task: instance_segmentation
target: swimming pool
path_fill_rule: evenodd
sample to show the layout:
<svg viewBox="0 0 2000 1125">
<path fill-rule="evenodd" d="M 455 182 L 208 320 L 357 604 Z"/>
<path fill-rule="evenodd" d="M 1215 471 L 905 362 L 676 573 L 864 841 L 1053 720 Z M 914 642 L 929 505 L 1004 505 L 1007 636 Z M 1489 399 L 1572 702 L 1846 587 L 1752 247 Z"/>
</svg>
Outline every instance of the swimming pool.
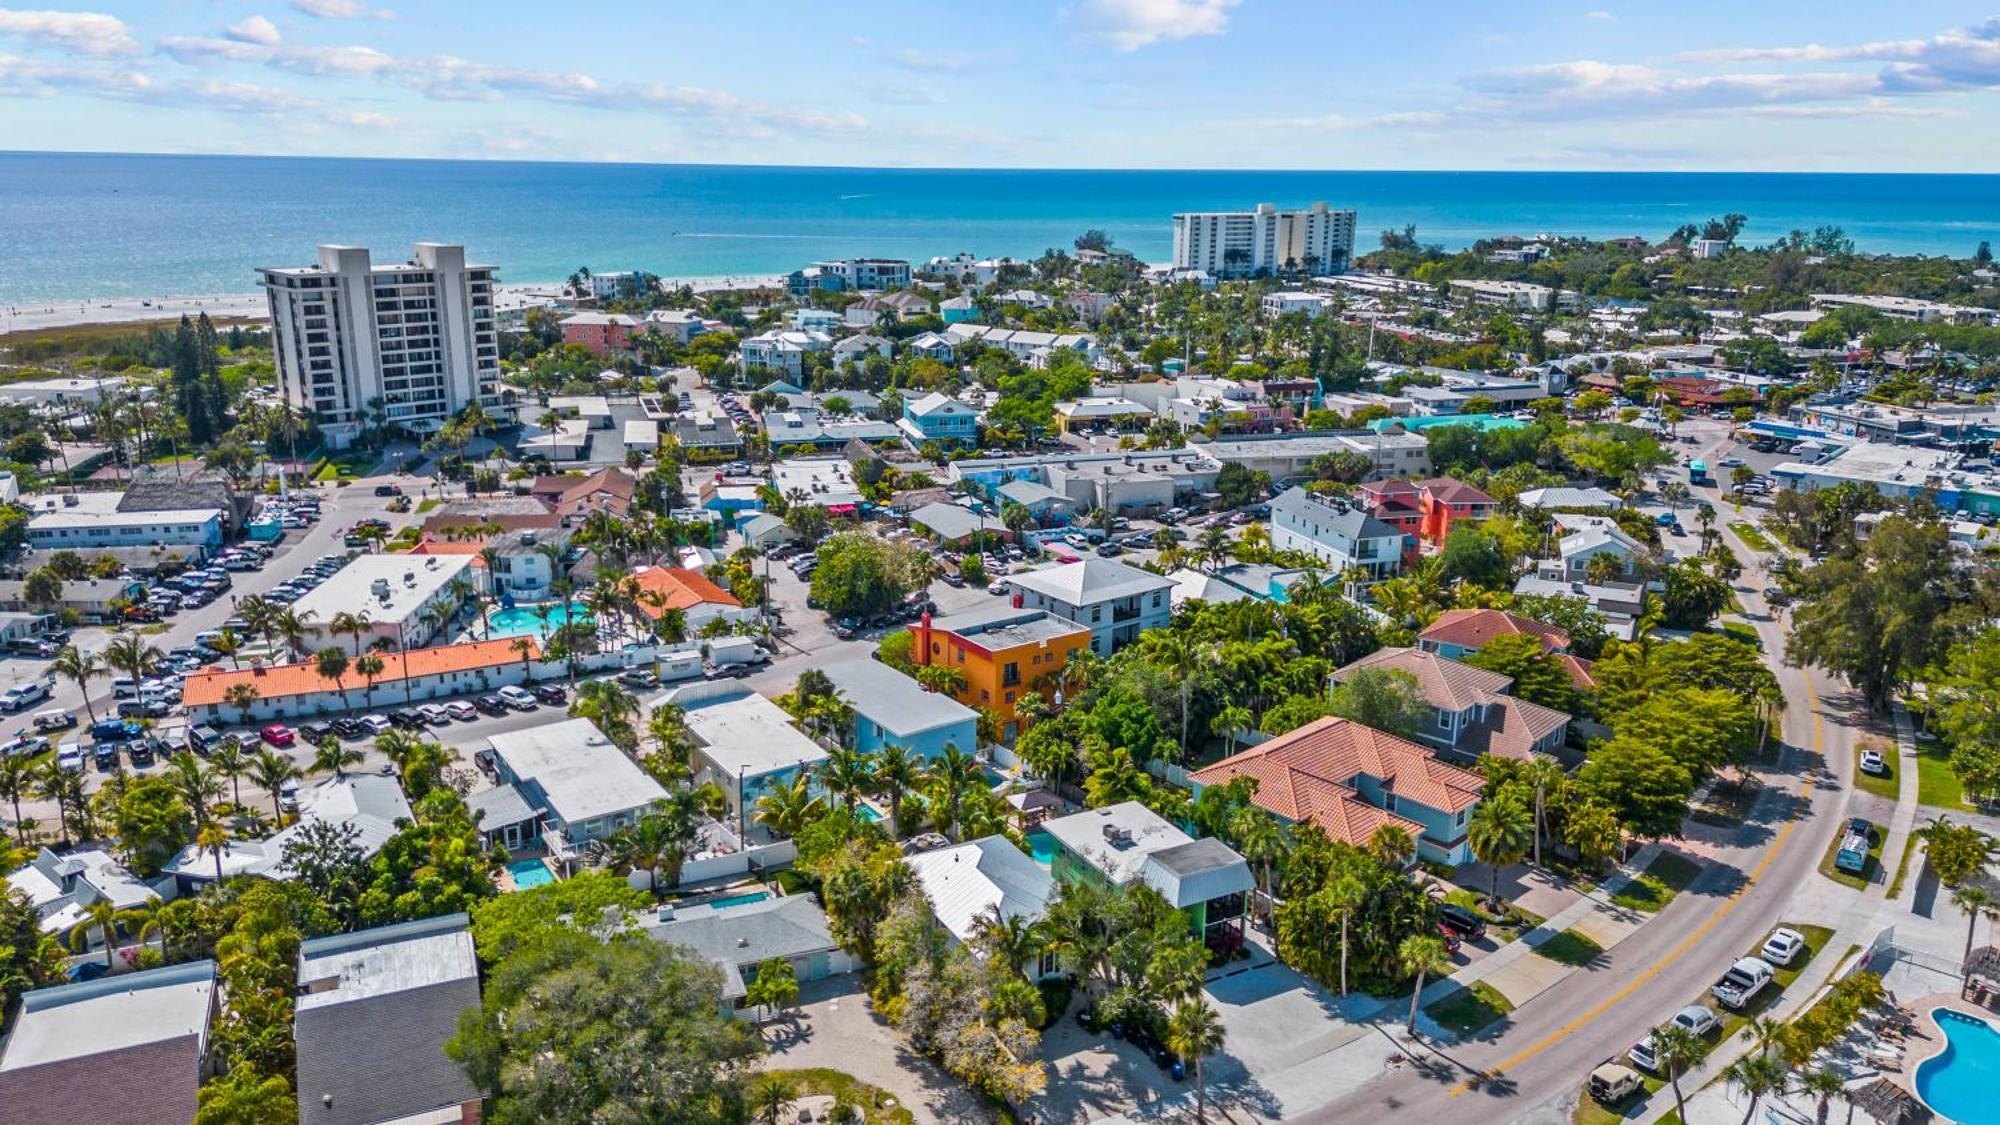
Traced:
<svg viewBox="0 0 2000 1125">
<path fill-rule="evenodd" d="M 720 910 L 732 907 L 763 901 L 770 897 L 769 892 L 760 890 L 708 901 L 705 905 L 714 910 Z"/>
<path fill-rule="evenodd" d="M 490 614 L 487 622 L 491 638 L 504 638 L 531 635 L 545 639 L 560 627 L 573 621 L 589 624 L 591 615 L 583 606 L 573 603 L 553 603 L 539 606 L 519 606 Z"/>
<path fill-rule="evenodd" d="M 537 859 L 530 859 L 511 862 L 505 865 L 517 890 L 525 890 L 552 884 L 555 880 L 554 874 L 544 861 Z"/>
<path fill-rule="evenodd" d="M 2000 1080 L 2000 1034 L 1989 1021 L 1941 1007 L 1930 1013 L 1946 1036 L 1946 1050 L 1920 1064 L 1915 1076 L 1916 1092 L 1933 1111 L 1964 1125 L 2000 1125 L 2000 1104 L 1996 1104 L 1992 1094 Z"/>
<path fill-rule="evenodd" d="M 1037 831 L 1029 833 L 1024 838 L 1029 847 L 1033 860 L 1044 867 L 1050 867 L 1059 845 L 1056 840 L 1050 833 Z"/>
<path fill-rule="evenodd" d="M 885 818 L 882 813 L 870 805 L 864 803 L 857 805 L 856 810 L 858 817 L 863 821 L 872 823 L 881 821 Z"/>
</svg>

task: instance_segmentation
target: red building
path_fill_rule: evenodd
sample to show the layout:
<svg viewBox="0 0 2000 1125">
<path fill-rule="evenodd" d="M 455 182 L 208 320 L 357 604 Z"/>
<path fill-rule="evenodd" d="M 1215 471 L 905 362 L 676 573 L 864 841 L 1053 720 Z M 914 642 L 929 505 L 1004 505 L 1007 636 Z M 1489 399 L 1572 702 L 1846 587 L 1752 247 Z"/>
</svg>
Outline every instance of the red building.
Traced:
<svg viewBox="0 0 2000 1125">
<path fill-rule="evenodd" d="M 1456 523 L 1462 520 L 1481 521 L 1497 512 L 1497 502 L 1482 491 L 1452 478 L 1443 477 L 1419 481 L 1395 480 L 1368 483 L 1360 486 L 1362 498 L 1370 505 L 1374 516 L 1413 537 L 1411 551 L 1416 552 L 1418 542 L 1441 546 Z"/>
<path fill-rule="evenodd" d="M 579 312 L 560 321 L 563 343 L 587 348 L 599 357 L 605 357 L 613 352 L 630 350 L 632 337 L 641 330 L 641 322 L 635 317 L 625 314 L 594 312 Z"/>
</svg>

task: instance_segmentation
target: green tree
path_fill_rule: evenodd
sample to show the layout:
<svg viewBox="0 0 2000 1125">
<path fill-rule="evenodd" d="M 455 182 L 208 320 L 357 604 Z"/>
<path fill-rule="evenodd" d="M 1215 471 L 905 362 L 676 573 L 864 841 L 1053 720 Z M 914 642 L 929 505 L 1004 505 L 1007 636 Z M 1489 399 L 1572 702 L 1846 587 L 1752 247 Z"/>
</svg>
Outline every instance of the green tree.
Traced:
<svg viewBox="0 0 2000 1125">
<path fill-rule="evenodd" d="M 1203 1000 L 1197 998 L 1180 1003 L 1174 1008 L 1167 1022 L 1166 1039 L 1169 1050 L 1192 1063 L 1195 1076 L 1197 1096 L 1197 1121 L 1207 1121 L 1204 1058 L 1221 1050 L 1225 1041 L 1225 1034 L 1220 1018 L 1214 1009 Z"/>
<path fill-rule="evenodd" d="M 246 1066 L 212 1078 L 202 1084 L 198 1092 L 194 1125 L 266 1125 L 297 1120 L 299 1113 L 296 1098 L 289 1082 L 282 1076 L 268 1075 L 256 1068 Z"/>
<path fill-rule="evenodd" d="M 1557 656 L 1546 651 L 1538 637 L 1525 634 L 1506 634 L 1489 639 L 1480 649 L 1463 657 L 1464 663 L 1507 676 L 1515 680 L 1508 694 L 1566 713 L 1577 712 L 1577 694 L 1566 668 Z"/>
<path fill-rule="evenodd" d="M 1684 1098 L 1678 1081 L 1687 1068 L 1699 1062 L 1704 1056 L 1703 1044 L 1690 1030 L 1677 1024 L 1667 1024 L 1656 1028 L 1652 1033 L 1656 1066 L 1667 1075 L 1675 1101 L 1677 1114 L 1682 1122 L 1687 1121 Z"/>
<path fill-rule="evenodd" d="M 746 988 L 746 1002 L 780 1015 L 797 1001 L 799 986 L 793 966 L 783 958 L 773 957 L 760 963 L 755 976 Z"/>
<path fill-rule="evenodd" d="M 1750 1095 L 1749 1107 L 1744 1120 L 1745 1125 L 1754 1119 L 1757 1105 L 1766 1095 L 1781 1095 L 1788 1083 L 1788 1072 L 1780 1061 L 1758 1052 L 1744 1057 L 1730 1064 L 1723 1072 L 1724 1080 Z"/>
<path fill-rule="evenodd" d="M 1510 587 L 1511 567 L 1508 559 L 1495 538 L 1468 523 L 1460 523 L 1453 528 L 1447 537 L 1440 555 L 1444 580 L 1452 583 L 1463 582 L 1486 589 L 1502 589 Z"/>
<path fill-rule="evenodd" d="M 1664 748 L 1633 738 L 1615 737 L 1594 751 L 1576 777 L 1588 793 L 1598 797 L 1613 811 L 1622 827 L 1636 836 L 1654 838 L 1678 838 L 1694 786 L 1694 774 Z"/>
<path fill-rule="evenodd" d="M 1426 976 L 1444 971 L 1450 964 L 1447 948 L 1441 938 L 1431 934 L 1413 934 L 1402 939 L 1397 948 L 1397 961 L 1402 973 L 1414 977 L 1411 1005 L 1405 1030 L 1413 1037 L 1416 1033 L 1416 1021 Z"/>
<path fill-rule="evenodd" d="M 500 1124 L 594 1120 L 670 1120 L 699 1124 L 728 1122 L 744 1070 L 762 1048 L 749 1026 L 721 1014 L 722 980 L 718 969 L 679 947 L 632 934 L 601 942 L 575 931 L 544 934 L 501 960 L 489 973 L 480 1009 L 465 1012 L 444 1051 L 492 1098 L 492 1119 Z"/>
<path fill-rule="evenodd" d="M 1364 667 L 1350 673 L 1332 690 L 1330 705 L 1332 713 L 1380 731 L 1406 738 L 1414 738 L 1433 724 L 1435 710 L 1424 697 L 1415 678 L 1408 672 L 1395 668 Z"/>
<path fill-rule="evenodd" d="M 1492 881 L 1488 902 L 1497 911 L 1503 907 L 1497 889 L 1501 869 L 1521 861 L 1526 856 L 1533 841 L 1533 820 L 1527 809 L 1510 796 L 1489 796 L 1476 806 L 1467 824 L 1468 841 L 1475 857 L 1491 869 Z"/>
<path fill-rule="evenodd" d="M 745 1101 L 748 1108 L 756 1119 L 767 1125 L 779 1125 L 781 1118 L 791 1110 L 798 1100 L 799 1084 L 787 1075 L 766 1073 L 756 1075 L 750 1080 Z"/>
</svg>

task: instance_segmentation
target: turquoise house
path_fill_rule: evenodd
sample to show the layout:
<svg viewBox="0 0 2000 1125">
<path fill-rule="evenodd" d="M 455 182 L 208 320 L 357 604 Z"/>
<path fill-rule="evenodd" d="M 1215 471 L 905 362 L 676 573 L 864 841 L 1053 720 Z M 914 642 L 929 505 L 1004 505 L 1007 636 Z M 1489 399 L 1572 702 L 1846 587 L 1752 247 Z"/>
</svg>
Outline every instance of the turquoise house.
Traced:
<svg viewBox="0 0 2000 1125">
<path fill-rule="evenodd" d="M 935 760 L 950 745 L 969 755 L 978 750 L 978 713 L 947 695 L 927 691 L 912 678 L 870 657 L 829 665 L 822 670 L 854 712 L 851 743 L 857 750 L 870 754 L 890 744 L 902 746 L 926 760 Z"/>
<path fill-rule="evenodd" d="M 978 444 L 977 413 L 972 407 L 940 393 L 933 392 L 913 401 L 905 402 L 899 427 L 910 440 L 918 444 L 931 441 L 972 447 Z"/>
</svg>

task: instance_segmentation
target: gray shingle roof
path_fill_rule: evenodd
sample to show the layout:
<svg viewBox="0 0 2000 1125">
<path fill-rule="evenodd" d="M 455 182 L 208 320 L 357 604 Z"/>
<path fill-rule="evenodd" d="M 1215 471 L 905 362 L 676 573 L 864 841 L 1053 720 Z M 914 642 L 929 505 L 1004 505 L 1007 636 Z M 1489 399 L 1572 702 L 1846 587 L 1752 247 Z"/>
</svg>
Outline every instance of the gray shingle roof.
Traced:
<svg viewBox="0 0 2000 1125">
<path fill-rule="evenodd" d="M 480 1095 L 464 1072 L 443 1054 L 441 1045 L 455 1034 L 459 1012 L 480 1005 L 480 986 L 475 978 L 464 978 L 326 1007 L 299 1010 L 295 1019 L 300 1121 L 314 1125 L 359 1125 L 396 1119 L 477 1099 Z"/>
<path fill-rule="evenodd" d="M 823 912 L 809 895 L 790 895 L 717 910 L 705 910 L 667 922 L 656 922 L 645 927 L 651 938 L 687 947 L 705 959 L 732 966 L 758 963 L 773 957 L 797 959 L 836 948 Z"/>
</svg>

